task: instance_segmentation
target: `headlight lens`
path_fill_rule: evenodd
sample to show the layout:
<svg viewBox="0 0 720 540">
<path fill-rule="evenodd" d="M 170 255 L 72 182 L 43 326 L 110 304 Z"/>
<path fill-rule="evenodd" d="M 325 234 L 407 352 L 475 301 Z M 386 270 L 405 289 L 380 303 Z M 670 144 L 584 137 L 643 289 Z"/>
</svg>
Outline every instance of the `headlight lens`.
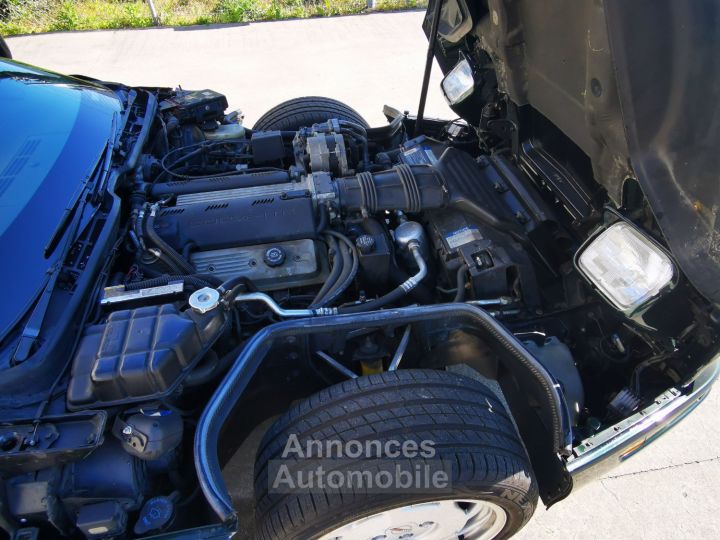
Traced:
<svg viewBox="0 0 720 540">
<path fill-rule="evenodd" d="M 578 257 L 577 264 L 580 270 L 615 307 L 625 312 L 632 312 L 653 298 L 663 289 L 670 284 L 675 274 L 675 267 L 671 259 L 648 238 L 630 224 L 623 222 L 618 222 L 609 227 L 590 242 Z"/>
<path fill-rule="evenodd" d="M 475 84 L 471 66 L 467 59 L 462 59 L 442 81 L 441 86 L 446 99 L 451 106 L 462 101 L 472 94 Z"/>
</svg>

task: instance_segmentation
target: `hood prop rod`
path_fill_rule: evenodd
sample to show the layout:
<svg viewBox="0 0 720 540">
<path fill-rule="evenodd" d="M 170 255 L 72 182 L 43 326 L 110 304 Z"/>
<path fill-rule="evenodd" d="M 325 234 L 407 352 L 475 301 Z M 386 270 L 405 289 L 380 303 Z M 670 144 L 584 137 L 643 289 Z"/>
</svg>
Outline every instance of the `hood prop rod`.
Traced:
<svg viewBox="0 0 720 540">
<path fill-rule="evenodd" d="M 427 95 L 434 56 L 435 45 L 437 40 L 437 34 L 440 16 L 443 0 L 435 0 L 434 8 L 431 23 L 431 27 L 428 38 L 428 47 L 425 67 L 422 84 L 417 116 L 415 125 L 414 136 L 418 136 L 421 132 Z"/>
</svg>

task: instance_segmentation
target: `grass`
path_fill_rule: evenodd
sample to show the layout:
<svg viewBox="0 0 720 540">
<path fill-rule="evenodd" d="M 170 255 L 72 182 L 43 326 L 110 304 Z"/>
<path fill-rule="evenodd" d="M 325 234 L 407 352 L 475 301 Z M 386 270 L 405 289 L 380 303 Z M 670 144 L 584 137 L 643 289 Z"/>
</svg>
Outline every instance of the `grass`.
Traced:
<svg viewBox="0 0 720 540">
<path fill-rule="evenodd" d="M 105 29 L 138 28 L 153 26 L 151 14 L 146 0 L 0 0 L 0 36 L 59 31 Z M 154 0 L 161 24 L 169 26 L 180 26 L 219 23 L 232 23 L 355 14 L 368 11 L 367 0 Z M 428 0 L 376 0 L 375 10 L 382 11 L 425 7 Z"/>
</svg>

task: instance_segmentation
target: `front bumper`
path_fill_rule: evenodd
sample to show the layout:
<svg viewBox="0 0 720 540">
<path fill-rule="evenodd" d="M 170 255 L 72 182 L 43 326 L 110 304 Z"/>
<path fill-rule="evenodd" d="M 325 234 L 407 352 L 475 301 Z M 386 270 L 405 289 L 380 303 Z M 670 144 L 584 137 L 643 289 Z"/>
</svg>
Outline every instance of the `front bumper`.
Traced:
<svg viewBox="0 0 720 540">
<path fill-rule="evenodd" d="M 672 388 L 657 397 L 654 403 L 624 420 L 585 439 L 573 449 L 573 455 L 567 460 L 567 470 L 572 475 L 575 488 L 602 476 L 656 439 L 688 414 L 708 395 L 713 383 L 720 373 L 720 355 L 716 355 L 696 376 L 692 382 L 680 388 Z"/>
</svg>

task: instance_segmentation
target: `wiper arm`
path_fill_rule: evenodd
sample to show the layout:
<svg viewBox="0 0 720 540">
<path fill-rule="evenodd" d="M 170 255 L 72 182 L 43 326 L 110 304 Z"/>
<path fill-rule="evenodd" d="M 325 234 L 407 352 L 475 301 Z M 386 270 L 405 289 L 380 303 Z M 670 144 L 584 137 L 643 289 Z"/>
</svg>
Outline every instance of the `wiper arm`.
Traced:
<svg viewBox="0 0 720 540">
<path fill-rule="evenodd" d="M 118 119 L 118 113 L 113 113 L 111 128 L 111 135 L 106 146 L 102 170 L 100 174 L 100 180 L 96 185 L 91 198 L 92 202 L 96 204 L 100 202 L 100 197 L 104 192 L 110 176 L 110 169 L 112 165 L 113 155 L 115 151 L 116 143 L 118 135 L 117 127 Z"/>
<path fill-rule="evenodd" d="M 77 212 L 78 208 L 85 205 L 89 200 L 95 204 L 99 201 L 100 194 L 104 191 L 112 162 L 112 158 L 115 147 L 115 142 L 117 135 L 117 113 L 114 113 L 111 128 L 111 134 L 102 157 L 93 169 L 93 173 L 87 177 L 65 209 L 61 218 L 44 249 L 43 254 L 46 259 L 54 252 L 57 246 Z M 95 188 L 92 193 L 81 206 L 82 197 L 93 180 L 95 181 Z"/>
<path fill-rule="evenodd" d="M 46 257 L 53 251 L 62 237 L 64 232 L 69 230 L 62 251 L 57 258 L 55 264 L 47 271 L 48 277 L 45 285 L 24 327 L 11 360 L 11 364 L 18 364 L 29 358 L 40 335 L 41 328 L 60 274 L 71 245 L 72 246 L 83 216 L 84 210 L 90 197 L 82 198 L 82 194 L 86 192 L 87 182 L 73 203 L 69 205 L 45 250 Z"/>
<path fill-rule="evenodd" d="M 49 278 L 24 328 L 12 357 L 11 361 L 11 365 L 15 365 L 24 361 L 32 354 L 33 347 L 40 335 L 40 331 L 59 275 L 62 267 L 62 260 L 58 260 L 54 266 L 48 270 Z"/>
<path fill-rule="evenodd" d="M 76 195 L 72 198 L 70 203 L 65 209 L 58 224 L 52 234 L 43 251 L 43 255 L 45 259 L 49 258 L 55 250 L 60 241 L 77 212 L 82 196 L 85 191 L 87 184 L 83 184 Z"/>
<path fill-rule="evenodd" d="M 48 278 L 46 284 L 39 297 L 37 302 L 24 327 L 15 351 L 10 362 L 14 364 L 23 362 L 32 354 L 34 346 L 40 336 L 40 331 L 61 271 L 70 248 L 73 244 L 75 237 L 83 216 L 86 201 L 82 204 L 77 204 L 75 208 L 82 207 L 80 211 L 75 210 L 66 228 L 72 231 L 66 238 L 62 251 L 57 258 L 55 264 L 47 270 Z"/>
</svg>

